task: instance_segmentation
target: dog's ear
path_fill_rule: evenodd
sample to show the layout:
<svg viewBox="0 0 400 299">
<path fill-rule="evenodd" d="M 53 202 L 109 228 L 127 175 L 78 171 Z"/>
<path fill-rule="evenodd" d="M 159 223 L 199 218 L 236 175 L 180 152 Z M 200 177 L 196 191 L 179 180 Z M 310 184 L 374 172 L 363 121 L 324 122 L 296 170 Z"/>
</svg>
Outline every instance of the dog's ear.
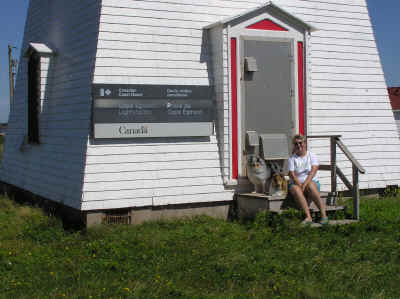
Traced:
<svg viewBox="0 0 400 299">
<path fill-rule="evenodd" d="M 264 159 L 259 156 L 257 156 L 257 162 L 258 162 L 262 165 L 266 164 L 265 163 Z"/>
</svg>

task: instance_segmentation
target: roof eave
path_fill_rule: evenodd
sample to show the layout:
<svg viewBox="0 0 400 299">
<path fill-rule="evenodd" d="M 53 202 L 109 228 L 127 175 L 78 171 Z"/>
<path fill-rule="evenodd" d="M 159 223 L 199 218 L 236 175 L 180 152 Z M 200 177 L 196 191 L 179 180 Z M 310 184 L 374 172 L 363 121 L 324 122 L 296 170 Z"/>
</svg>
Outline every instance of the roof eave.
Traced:
<svg viewBox="0 0 400 299">
<path fill-rule="evenodd" d="M 304 27 L 307 31 L 312 32 L 316 31 L 319 29 L 303 21 L 297 17 L 276 5 L 271 1 L 269 1 L 264 4 L 255 8 L 246 11 L 238 15 L 232 17 L 226 18 L 203 27 L 203 29 L 209 29 L 220 26 L 224 26 L 234 20 L 252 12 L 263 8 L 270 8 L 274 9 L 290 18 L 291 18 Z"/>
</svg>

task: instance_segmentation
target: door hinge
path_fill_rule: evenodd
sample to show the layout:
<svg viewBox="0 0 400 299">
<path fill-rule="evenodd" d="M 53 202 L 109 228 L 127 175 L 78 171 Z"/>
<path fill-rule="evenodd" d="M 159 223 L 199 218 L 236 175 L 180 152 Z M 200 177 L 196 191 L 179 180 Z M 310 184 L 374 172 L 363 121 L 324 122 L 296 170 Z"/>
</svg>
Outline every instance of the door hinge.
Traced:
<svg viewBox="0 0 400 299">
<path fill-rule="evenodd" d="M 294 91 L 291 87 L 290 92 L 290 97 L 294 97 Z"/>
</svg>

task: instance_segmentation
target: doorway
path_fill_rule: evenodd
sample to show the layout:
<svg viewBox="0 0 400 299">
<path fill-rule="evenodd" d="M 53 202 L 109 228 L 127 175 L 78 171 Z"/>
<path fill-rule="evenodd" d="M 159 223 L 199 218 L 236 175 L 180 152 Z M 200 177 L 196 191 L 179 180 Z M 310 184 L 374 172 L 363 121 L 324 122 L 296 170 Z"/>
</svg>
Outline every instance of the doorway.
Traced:
<svg viewBox="0 0 400 299">
<path fill-rule="evenodd" d="M 295 131 L 295 119 L 293 75 L 294 70 L 293 65 L 293 53 L 292 42 L 286 41 L 244 40 L 242 50 L 244 67 L 242 85 L 242 109 L 243 113 L 242 124 L 242 148 L 245 149 L 245 136 L 247 131 L 255 131 L 259 134 L 274 133 L 282 133 L 286 135 L 288 139 L 288 145 Z M 241 160 L 245 163 L 245 158 Z M 249 63 L 253 64 L 250 68 Z"/>
</svg>

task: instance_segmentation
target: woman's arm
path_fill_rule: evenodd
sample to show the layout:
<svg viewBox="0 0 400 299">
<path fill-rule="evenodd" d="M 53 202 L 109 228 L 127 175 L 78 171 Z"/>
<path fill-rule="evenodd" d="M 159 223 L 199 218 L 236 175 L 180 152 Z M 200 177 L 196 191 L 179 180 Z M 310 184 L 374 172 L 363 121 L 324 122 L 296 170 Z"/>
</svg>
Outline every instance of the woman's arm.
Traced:
<svg viewBox="0 0 400 299">
<path fill-rule="evenodd" d="M 298 178 L 295 172 L 296 171 L 289 171 L 289 175 L 292 179 L 294 182 L 294 184 L 300 186 L 298 187 L 302 187 L 302 183 L 301 182 Z"/>
</svg>

